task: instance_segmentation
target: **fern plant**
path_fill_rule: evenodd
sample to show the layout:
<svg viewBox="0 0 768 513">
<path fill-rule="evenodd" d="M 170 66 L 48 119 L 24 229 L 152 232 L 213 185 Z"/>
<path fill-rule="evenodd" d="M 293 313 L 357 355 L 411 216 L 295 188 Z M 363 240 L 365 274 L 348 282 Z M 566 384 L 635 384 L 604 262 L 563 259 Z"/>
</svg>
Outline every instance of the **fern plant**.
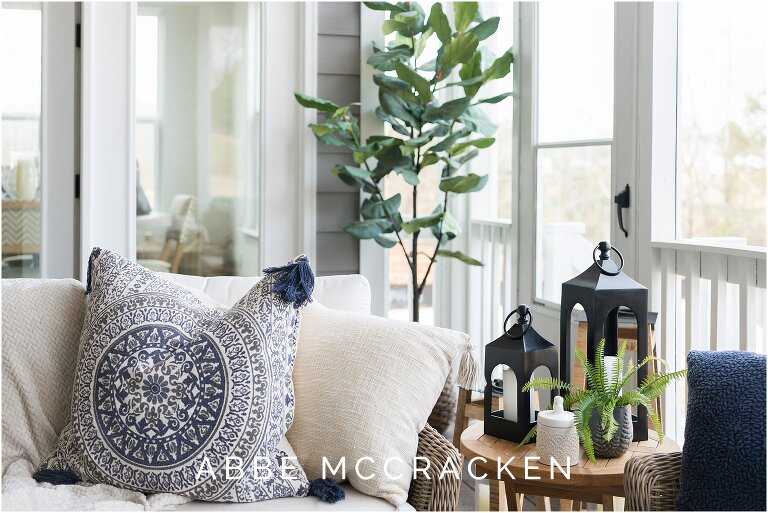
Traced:
<svg viewBox="0 0 768 513">
<path fill-rule="evenodd" d="M 616 361 L 611 372 L 611 380 L 606 379 L 606 372 L 604 360 L 605 338 L 598 343 L 594 364 L 590 363 L 580 350 L 576 348 L 576 357 L 584 368 L 588 387 L 586 388 L 566 383 L 559 379 L 550 377 L 532 379 L 521 389 L 526 392 L 532 389 L 557 390 L 564 390 L 568 392 L 564 397 L 564 408 L 573 411 L 578 435 L 589 459 L 594 462 L 595 457 L 589 421 L 595 411 L 599 414 L 605 440 L 612 440 L 619 428 L 619 424 L 615 419 L 613 413 L 615 407 L 644 405 L 661 442 L 663 438 L 663 429 L 658 413 L 654 408 L 654 400 L 659 397 L 670 382 L 682 378 L 686 375 L 686 370 L 666 373 L 649 373 L 636 389 L 622 393 L 623 388 L 637 371 L 652 361 L 657 361 L 666 367 L 666 361 L 653 356 L 647 356 L 637 365 L 630 361 L 625 370 L 624 357 L 626 350 L 626 342 L 622 342 L 618 351 Z M 526 444 L 537 434 L 535 425 L 518 447 Z"/>
</svg>

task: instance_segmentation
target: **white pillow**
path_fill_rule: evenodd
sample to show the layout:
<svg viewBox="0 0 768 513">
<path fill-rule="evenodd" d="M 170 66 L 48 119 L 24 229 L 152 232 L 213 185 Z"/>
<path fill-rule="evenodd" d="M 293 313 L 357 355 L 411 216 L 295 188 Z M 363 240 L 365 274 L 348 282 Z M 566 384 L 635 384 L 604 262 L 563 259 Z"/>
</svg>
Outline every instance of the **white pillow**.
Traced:
<svg viewBox="0 0 768 513">
<path fill-rule="evenodd" d="M 368 495 L 382 497 L 398 507 L 406 502 L 413 471 L 413 459 L 416 455 L 419 434 L 440 394 L 460 345 L 467 343 L 468 335 L 450 330 L 367 315 L 328 309 L 313 302 L 302 313 L 297 356 L 293 376 L 296 404 L 294 423 L 287 436 L 310 480 L 322 477 L 323 456 L 333 467 L 345 457 L 348 480 L 354 488 Z M 363 457 L 373 458 L 374 462 L 362 460 L 357 474 L 354 466 Z M 384 465 L 388 458 L 394 458 L 387 468 L 391 477 L 386 476 Z M 362 478 L 372 474 L 376 476 L 368 480 Z"/>
</svg>

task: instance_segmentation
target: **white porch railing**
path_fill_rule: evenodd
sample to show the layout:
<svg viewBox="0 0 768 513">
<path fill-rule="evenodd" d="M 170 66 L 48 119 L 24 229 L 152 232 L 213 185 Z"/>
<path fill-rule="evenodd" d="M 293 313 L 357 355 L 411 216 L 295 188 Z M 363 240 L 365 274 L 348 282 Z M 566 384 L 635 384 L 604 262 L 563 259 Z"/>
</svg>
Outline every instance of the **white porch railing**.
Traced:
<svg viewBox="0 0 768 513">
<path fill-rule="evenodd" d="M 675 370 L 685 368 L 687 353 L 691 350 L 738 350 L 764 353 L 766 349 L 766 249 L 747 246 L 720 247 L 684 241 L 653 244 L 653 264 L 652 309 L 658 309 L 660 316 L 656 331 L 656 341 L 659 355 Z M 665 431 L 679 442 L 683 439 L 687 401 L 686 383 L 682 380 L 666 392 L 662 406 Z"/>
<path fill-rule="evenodd" d="M 475 356 L 480 365 L 480 369 L 484 369 L 484 345 L 502 334 L 504 315 L 518 305 L 511 304 L 516 296 L 517 270 L 513 227 L 506 220 L 472 220 L 471 225 L 469 246 L 472 250 L 472 256 L 483 262 L 484 267 L 470 267 L 469 289 L 468 328 L 470 337 L 475 347 Z"/>
</svg>

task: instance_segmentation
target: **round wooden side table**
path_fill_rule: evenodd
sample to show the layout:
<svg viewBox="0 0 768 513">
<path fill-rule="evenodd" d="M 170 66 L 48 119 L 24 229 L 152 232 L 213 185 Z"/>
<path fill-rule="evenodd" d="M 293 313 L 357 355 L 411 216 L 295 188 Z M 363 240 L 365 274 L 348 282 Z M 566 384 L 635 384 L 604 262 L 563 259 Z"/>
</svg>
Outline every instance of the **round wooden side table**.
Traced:
<svg viewBox="0 0 768 513">
<path fill-rule="evenodd" d="M 520 511 L 522 506 L 519 494 L 523 494 L 602 504 L 604 511 L 613 510 L 613 497 L 625 497 L 623 481 L 625 463 L 631 459 L 648 454 L 677 452 L 681 450 L 674 441 L 667 437 L 659 444 L 657 432 L 649 430 L 649 440 L 632 443 L 627 453 L 617 459 L 598 459 L 593 463 L 587 459 L 582 448 L 579 464 L 570 467 L 570 479 L 566 478 L 560 470 L 538 462 L 535 444 L 529 444 L 516 450 L 516 443 L 484 434 L 484 423 L 479 421 L 462 432 L 460 448 L 465 460 L 474 464 L 476 477 L 487 473 L 487 478 L 503 482 L 509 511 Z M 512 461 L 499 473 L 499 467 L 505 465 L 513 457 Z M 543 506 L 543 500 L 537 503 Z"/>
</svg>

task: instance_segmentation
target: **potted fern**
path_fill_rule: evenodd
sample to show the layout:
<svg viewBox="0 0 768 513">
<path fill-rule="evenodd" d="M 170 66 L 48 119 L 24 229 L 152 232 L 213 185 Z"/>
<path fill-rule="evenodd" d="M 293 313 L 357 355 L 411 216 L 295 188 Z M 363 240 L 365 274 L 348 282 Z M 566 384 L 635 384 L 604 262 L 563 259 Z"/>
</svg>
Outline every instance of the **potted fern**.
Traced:
<svg viewBox="0 0 768 513">
<path fill-rule="evenodd" d="M 639 369 L 655 360 L 665 365 L 665 361 L 650 355 L 636 365 L 630 361 L 626 369 L 624 365 L 626 342 L 621 343 L 613 369 L 606 369 L 604 361 L 605 338 L 598 344 L 594 365 L 588 361 L 580 350 L 576 348 L 576 356 L 585 370 L 588 387 L 584 388 L 564 382 L 556 378 L 535 378 L 524 385 L 523 392 L 533 389 L 564 390 L 568 392 L 564 399 L 564 407 L 574 412 L 578 436 L 589 459 L 594 462 L 596 457 L 613 458 L 623 455 L 628 449 L 633 437 L 631 407 L 642 406 L 647 408 L 649 417 L 662 442 L 663 429 L 658 413 L 654 409 L 654 400 L 661 396 L 668 383 L 686 376 L 686 370 L 667 373 L 649 373 L 636 390 L 622 391 L 629 380 Z M 536 428 L 534 426 L 520 445 L 528 443 L 535 435 Z"/>
</svg>

